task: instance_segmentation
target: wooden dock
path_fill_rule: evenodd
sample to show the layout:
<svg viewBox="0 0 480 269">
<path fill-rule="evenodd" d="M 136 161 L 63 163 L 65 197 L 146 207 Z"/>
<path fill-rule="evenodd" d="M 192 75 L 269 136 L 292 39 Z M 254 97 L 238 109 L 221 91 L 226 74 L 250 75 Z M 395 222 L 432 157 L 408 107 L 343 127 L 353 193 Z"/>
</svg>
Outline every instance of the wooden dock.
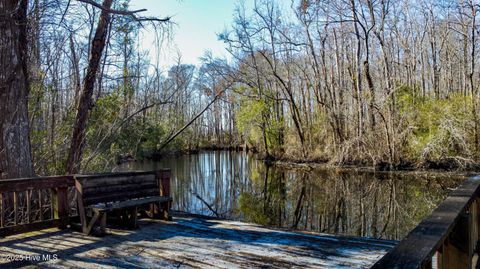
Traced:
<svg viewBox="0 0 480 269">
<path fill-rule="evenodd" d="M 14 268 L 26 266 L 30 268 L 287 268 L 369 268 L 397 243 L 392 241 L 297 232 L 272 229 L 253 224 L 209 218 L 177 212 L 172 221 L 150 220 L 140 220 L 140 229 L 134 230 L 108 229 L 105 237 L 87 236 L 69 229 L 62 230 L 55 228 L 14 235 L 0 239 L 0 268 Z"/>
</svg>

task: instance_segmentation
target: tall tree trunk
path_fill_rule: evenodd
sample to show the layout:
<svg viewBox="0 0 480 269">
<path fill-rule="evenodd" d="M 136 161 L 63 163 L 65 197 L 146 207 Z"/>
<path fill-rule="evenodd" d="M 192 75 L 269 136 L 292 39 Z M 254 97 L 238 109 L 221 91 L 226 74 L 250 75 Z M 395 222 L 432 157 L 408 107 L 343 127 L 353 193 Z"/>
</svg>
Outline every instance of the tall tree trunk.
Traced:
<svg viewBox="0 0 480 269">
<path fill-rule="evenodd" d="M 477 110 L 478 104 L 478 91 L 474 81 L 475 67 L 476 43 L 475 45 L 476 37 L 476 22 L 477 10 L 472 0 L 469 3 L 471 11 L 471 19 L 472 17 L 471 26 L 471 55 L 470 72 L 468 76 L 469 80 L 470 89 L 472 97 L 472 113 L 474 124 L 474 136 L 475 156 L 476 161 L 479 157 L 480 149 L 480 134 Z"/>
<path fill-rule="evenodd" d="M 73 33 L 69 36 L 70 51 L 72 56 L 71 57 L 73 73 L 74 91 L 74 98 L 73 100 L 74 108 L 78 108 L 79 97 L 81 89 L 80 69 L 79 64 L 79 59 L 76 52 L 75 44 L 74 40 Z"/>
<path fill-rule="evenodd" d="M 361 55 L 362 55 L 361 46 L 361 38 L 359 30 L 357 23 L 358 19 L 356 6 L 355 4 L 355 0 L 350 0 L 352 14 L 354 18 L 354 27 L 356 39 L 356 60 L 355 65 L 356 63 L 356 75 L 354 78 L 354 82 L 356 90 L 357 108 L 357 115 L 358 121 L 357 134 L 360 138 L 365 132 L 363 124 L 364 122 L 363 99 L 362 80 Z"/>
<path fill-rule="evenodd" d="M 98 23 L 95 35 L 92 41 L 90 53 L 90 57 L 86 76 L 83 83 L 83 87 L 77 110 L 76 118 L 72 136 L 71 144 L 66 165 L 66 173 L 76 173 L 80 171 L 82 156 L 85 145 L 85 136 L 88 117 L 93 105 L 93 101 L 92 97 L 98 69 L 101 58 L 106 42 L 107 31 L 110 21 L 110 13 L 105 10 L 110 10 L 112 5 L 113 0 L 104 0 L 102 5 L 103 7 Z"/>
<path fill-rule="evenodd" d="M 34 171 L 31 154 L 31 148 L 29 138 L 28 101 L 29 86 L 28 82 L 27 63 L 27 40 L 26 33 L 28 0 L 1 0 L 0 5 L 0 114 L 0 178 L 13 178 L 33 176 Z"/>
</svg>

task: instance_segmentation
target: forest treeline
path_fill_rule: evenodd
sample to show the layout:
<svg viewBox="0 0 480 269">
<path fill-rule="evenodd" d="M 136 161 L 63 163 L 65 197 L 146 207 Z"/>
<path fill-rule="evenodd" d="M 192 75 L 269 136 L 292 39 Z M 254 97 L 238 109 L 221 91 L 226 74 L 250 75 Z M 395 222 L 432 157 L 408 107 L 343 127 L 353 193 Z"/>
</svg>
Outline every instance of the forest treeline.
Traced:
<svg viewBox="0 0 480 269">
<path fill-rule="evenodd" d="M 82 171 L 107 170 L 118 160 L 130 156 L 137 158 L 156 158 L 169 151 L 209 148 L 248 147 L 268 159 L 327 162 L 338 165 L 349 164 L 394 168 L 417 167 L 436 168 L 473 167 L 480 157 L 480 142 L 478 49 L 480 30 L 477 14 L 480 8 L 478 1 L 391 0 L 353 0 L 331 1 L 307 0 L 281 1 L 256 0 L 252 8 L 246 8 L 240 1 L 233 12 L 234 22 L 218 35 L 230 53 L 228 59 L 219 59 L 206 52 L 199 67 L 182 63 L 180 51 L 177 63 L 166 71 L 161 64 L 161 56 L 175 31 L 189 31 L 176 27 L 170 18 L 148 18 L 139 16 L 142 10 L 130 11 L 129 0 L 76 0 L 8 0 L 0 6 L 2 31 L 15 35 L 2 34 L 1 56 L 13 47 L 19 53 L 27 83 L 15 87 L 6 75 L 0 76 L 5 89 L 27 89 L 20 96 L 5 98 L 9 90 L 2 91 L 5 113 L 2 135 L 0 172 L 8 171 L 8 153 L 18 150 L 25 153 L 18 163 L 38 174 L 57 174 Z M 5 75 L 17 58 L 2 57 L 0 61 Z M 12 133 L 8 126 L 8 119 L 24 119 Z M 11 111 L 23 111 L 22 97 L 28 98 L 28 112 L 19 116 Z M 16 142 L 5 138 L 8 132 L 19 135 Z M 30 145 L 20 135 L 26 131 Z M 153 46 L 157 55 L 156 59 L 151 59 Z"/>
<path fill-rule="evenodd" d="M 220 36 L 227 44 L 235 60 L 233 80 L 242 84 L 235 89 L 235 123 L 243 139 L 255 145 L 266 154 L 293 160 L 317 160 L 340 164 L 376 165 L 382 168 L 424 167 L 433 168 L 473 167 L 479 156 L 478 82 L 480 78 L 477 65 L 480 28 L 478 20 L 479 1 L 371 1 L 304 1 L 293 2 L 288 8 L 280 8 L 282 1 L 257 1 L 252 11 L 236 10 L 234 25 Z"/>
</svg>

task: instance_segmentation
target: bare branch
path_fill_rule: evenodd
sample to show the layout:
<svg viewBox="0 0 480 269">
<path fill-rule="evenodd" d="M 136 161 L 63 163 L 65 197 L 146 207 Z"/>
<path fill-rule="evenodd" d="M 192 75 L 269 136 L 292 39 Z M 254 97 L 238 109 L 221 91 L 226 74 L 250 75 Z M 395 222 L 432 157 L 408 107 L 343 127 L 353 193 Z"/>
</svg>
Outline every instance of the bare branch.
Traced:
<svg viewBox="0 0 480 269">
<path fill-rule="evenodd" d="M 147 11 L 147 9 L 143 9 L 135 10 L 132 11 L 126 10 L 106 9 L 100 4 L 92 0 L 77 0 L 77 1 L 89 4 L 104 11 L 114 14 L 128 16 L 132 17 L 135 20 L 139 22 L 146 21 L 169 22 L 171 18 L 169 17 L 162 18 L 148 17 L 137 17 L 136 14 L 138 13 Z"/>
</svg>

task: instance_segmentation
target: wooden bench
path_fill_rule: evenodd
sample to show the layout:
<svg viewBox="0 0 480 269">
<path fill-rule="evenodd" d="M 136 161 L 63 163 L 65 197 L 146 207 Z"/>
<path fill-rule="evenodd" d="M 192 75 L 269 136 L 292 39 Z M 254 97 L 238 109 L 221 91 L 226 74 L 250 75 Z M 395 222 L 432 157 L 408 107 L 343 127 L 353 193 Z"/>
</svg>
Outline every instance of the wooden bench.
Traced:
<svg viewBox="0 0 480 269">
<path fill-rule="evenodd" d="M 75 176 L 74 175 L 78 209 L 83 233 L 90 234 L 96 223 L 100 221 L 100 234 L 104 234 L 107 220 L 107 212 L 114 212 L 121 224 L 125 224 L 131 228 L 136 228 L 139 209 L 143 209 L 147 216 L 154 218 L 169 218 L 168 213 L 172 199 L 169 195 L 169 169 L 164 171 L 148 172 L 136 172 L 114 173 L 87 176 L 83 175 Z"/>
</svg>

